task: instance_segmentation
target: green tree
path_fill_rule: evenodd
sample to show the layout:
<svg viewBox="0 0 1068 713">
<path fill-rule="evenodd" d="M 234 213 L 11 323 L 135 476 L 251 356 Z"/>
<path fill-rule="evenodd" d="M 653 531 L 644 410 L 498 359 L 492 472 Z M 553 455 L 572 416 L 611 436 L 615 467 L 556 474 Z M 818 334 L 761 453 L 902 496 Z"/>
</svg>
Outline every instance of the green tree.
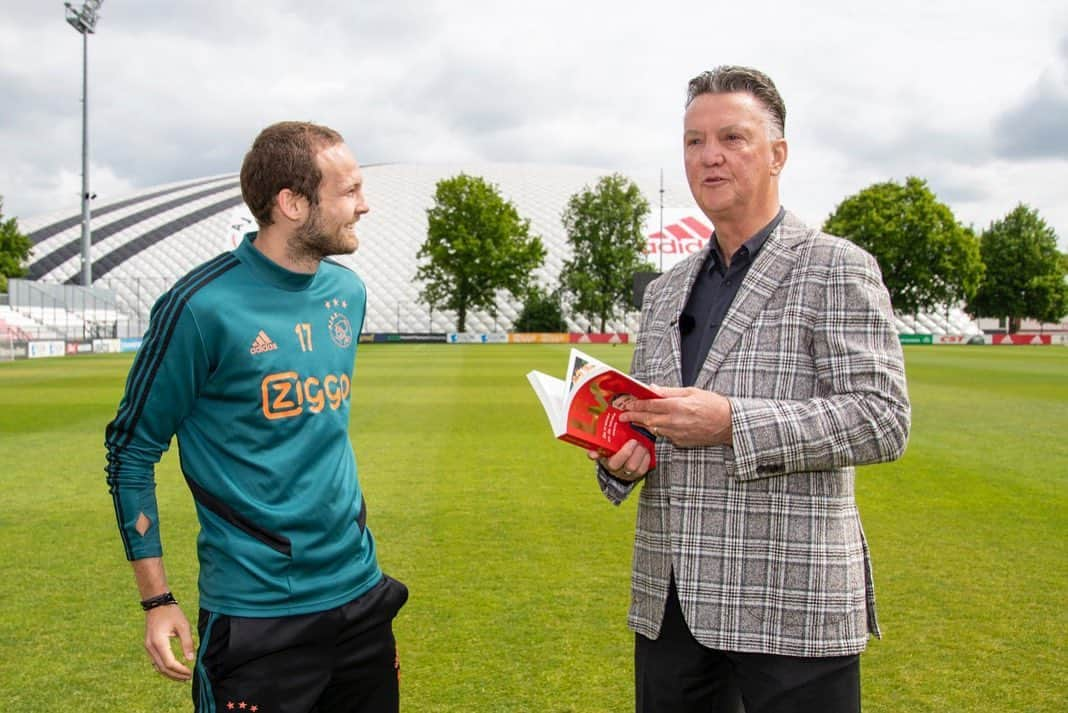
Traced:
<svg viewBox="0 0 1068 713">
<path fill-rule="evenodd" d="M 910 176 L 903 185 L 893 182 L 875 184 L 844 200 L 823 225 L 824 232 L 847 238 L 872 254 L 878 262 L 894 308 L 900 314 L 915 314 L 968 300 L 974 295 L 982 278 L 984 268 L 980 256 L 978 241 L 972 229 L 959 224 L 949 207 L 939 202 L 924 180 Z"/>
<path fill-rule="evenodd" d="M 551 293 L 542 287 L 536 286 L 527 291 L 522 310 L 512 327 L 515 332 L 564 332 L 568 331 L 567 325 L 564 318 L 558 293 Z"/>
<path fill-rule="evenodd" d="M 1023 318 L 1030 318 L 1045 322 L 1057 322 L 1068 313 L 1068 266 L 1063 255 L 1058 249 L 1057 236 L 1036 211 L 1021 203 L 1002 219 L 991 223 L 980 239 L 981 256 L 986 266 L 985 277 L 977 293 L 967 306 L 967 311 L 975 317 L 1007 317 L 1010 334 L 1018 331 Z"/>
<path fill-rule="evenodd" d="M 635 184 L 622 175 L 614 174 L 601 178 L 593 189 L 586 187 L 571 197 L 561 218 L 572 250 L 572 258 L 564 262 L 560 277 L 560 289 L 572 298 L 573 308 L 592 322 L 599 320 L 600 332 L 604 331 L 606 321 L 630 303 L 634 273 L 651 269 L 643 254 L 646 243 L 643 227 L 644 220 L 649 211 L 649 204 Z"/>
<path fill-rule="evenodd" d="M 16 217 L 3 221 L 3 199 L 0 195 L 0 292 L 7 292 L 7 277 L 23 277 L 28 272 L 24 266 L 29 257 L 32 245 L 28 237 L 19 231 Z"/>
<path fill-rule="evenodd" d="M 467 312 L 480 309 L 496 316 L 495 299 L 498 291 L 506 290 L 516 297 L 522 295 L 529 285 L 533 271 L 542 265 L 546 252 L 540 237 L 530 234 L 529 220 L 521 218 L 513 204 L 503 199 L 495 186 L 481 178 L 462 174 L 439 181 L 436 187 L 434 205 L 427 210 L 428 224 L 427 238 L 419 250 L 418 258 L 427 260 L 417 271 L 415 278 L 425 283 L 420 298 L 431 307 L 453 310 L 457 313 L 457 330 L 465 331 Z"/>
</svg>

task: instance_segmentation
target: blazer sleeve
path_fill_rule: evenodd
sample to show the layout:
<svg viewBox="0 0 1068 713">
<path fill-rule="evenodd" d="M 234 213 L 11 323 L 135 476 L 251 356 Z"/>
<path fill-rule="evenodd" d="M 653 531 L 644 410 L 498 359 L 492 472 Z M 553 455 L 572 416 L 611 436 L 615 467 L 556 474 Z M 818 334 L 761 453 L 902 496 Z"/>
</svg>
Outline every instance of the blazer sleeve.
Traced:
<svg viewBox="0 0 1068 713">
<path fill-rule="evenodd" d="M 903 356 L 893 319 L 892 307 L 876 261 L 865 251 L 843 241 L 844 249 L 834 251 L 823 301 L 814 319 L 812 348 L 817 387 L 814 397 L 802 400 L 732 397 L 733 462 L 728 458 L 728 470 L 737 480 L 748 480 L 805 471 L 819 471 L 893 460 L 903 453 L 910 428 L 910 406 L 906 386 Z"/>
</svg>

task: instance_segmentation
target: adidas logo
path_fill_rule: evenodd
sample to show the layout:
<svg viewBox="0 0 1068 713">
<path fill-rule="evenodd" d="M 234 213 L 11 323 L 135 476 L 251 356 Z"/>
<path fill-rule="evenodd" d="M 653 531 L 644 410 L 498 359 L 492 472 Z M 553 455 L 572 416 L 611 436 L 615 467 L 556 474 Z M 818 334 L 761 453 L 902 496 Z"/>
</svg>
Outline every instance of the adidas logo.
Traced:
<svg viewBox="0 0 1068 713">
<path fill-rule="evenodd" d="M 273 342 L 267 334 L 261 329 L 252 344 L 249 352 L 254 355 L 266 352 L 273 351 L 278 349 L 277 344 Z"/>
<path fill-rule="evenodd" d="M 692 241 L 695 237 L 700 241 L 707 241 L 714 230 L 698 219 L 691 216 L 687 216 L 674 223 L 664 226 L 663 232 L 657 231 L 651 233 L 647 236 L 649 240 L 669 240 L 673 239 L 685 241 Z"/>
</svg>

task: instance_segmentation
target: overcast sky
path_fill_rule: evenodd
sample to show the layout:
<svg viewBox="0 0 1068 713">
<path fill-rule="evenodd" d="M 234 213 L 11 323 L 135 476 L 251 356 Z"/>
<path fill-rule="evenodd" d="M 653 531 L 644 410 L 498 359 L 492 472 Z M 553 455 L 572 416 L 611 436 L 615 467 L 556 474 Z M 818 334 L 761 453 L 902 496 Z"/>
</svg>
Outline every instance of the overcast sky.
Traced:
<svg viewBox="0 0 1068 713">
<path fill-rule="evenodd" d="M 1022 201 L 1039 210 L 1068 250 L 1068 4 L 1062 0 L 731 2 L 486 1 L 330 0 L 297 3 L 274 0 L 105 0 L 96 33 L 89 40 L 92 190 L 107 201 L 136 188 L 238 170 L 242 155 L 258 129 L 278 119 L 309 119 L 339 128 L 362 162 L 529 162 L 584 165 L 624 171 L 663 168 L 668 179 L 682 181 L 681 117 L 687 79 L 703 70 L 725 63 L 753 65 L 773 76 L 786 102 L 790 155 L 782 186 L 783 203 L 816 225 L 844 198 L 875 182 L 921 176 L 962 221 L 982 229 Z M 81 38 L 65 21 L 60 0 L 4 0 L 0 5 L 0 189 L 6 216 L 28 217 L 78 205 L 81 164 Z"/>
</svg>

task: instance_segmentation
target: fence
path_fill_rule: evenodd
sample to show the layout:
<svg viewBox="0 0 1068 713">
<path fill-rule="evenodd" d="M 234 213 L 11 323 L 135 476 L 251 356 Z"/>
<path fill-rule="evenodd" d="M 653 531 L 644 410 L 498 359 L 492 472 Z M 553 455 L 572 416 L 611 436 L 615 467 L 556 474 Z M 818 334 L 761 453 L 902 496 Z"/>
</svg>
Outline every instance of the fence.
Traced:
<svg viewBox="0 0 1068 713">
<path fill-rule="evenodd" d="M 177 278 L 157 276 L 134 277 L 102 278 L 93 284 L 92 297 L 82 295 L 79 299 L 96 300 L 98 305 L 107 304 L 109 312 L 98 317 L 90 316 L 89 321 L 109 324 L 110 332 L 99 336 L 126 338 L 140 337 L 148 328 L 151 308 L 160 295 L 173 286 Z M 369 291 L 364 331 L 407 333 L 438 332 L 443 333 L 456 331 L 458 321 L 454 312 L 435 309 L 412 299 L 382 291 Z M 75 314 L 67 314 L 62 305 L 72 305 L 71 298 L 54 294 L 50 288 L 80 291 L 86 288 L 66 285 L 30 283 L 45 289 L 30 296 L 31 307 L 21 308 L 22 313 L 34 317 L 40 326 L 31 332 L 34 338 L 81 338 L 85 330 Z M 496 314 L 477 311 L 468 313 L 466 330 L 476 332 L 508 331 L 522 309 L 520 302 L 503 292 L 496 301 Z M 620 314 L 605 324 L 605 332 L 634 332 L 637 327 L 639 314 L 636 310 Z M 573 312 L 568 305 L 562 305 L 567 326 L 572 331 L 598 330 L 600 326 Z"/>
<path fill-rule="evenodd" d="M 122 307 L 113 292 L 103 288 L 38 282 L 14 278 L 8 280 L 7 311 L 9 316 L 7 334 L 20 339 L 61 339 L 90 340 L 96 338 L 117 338 L 129 322 L 129 315 Z"/>
</svg>

